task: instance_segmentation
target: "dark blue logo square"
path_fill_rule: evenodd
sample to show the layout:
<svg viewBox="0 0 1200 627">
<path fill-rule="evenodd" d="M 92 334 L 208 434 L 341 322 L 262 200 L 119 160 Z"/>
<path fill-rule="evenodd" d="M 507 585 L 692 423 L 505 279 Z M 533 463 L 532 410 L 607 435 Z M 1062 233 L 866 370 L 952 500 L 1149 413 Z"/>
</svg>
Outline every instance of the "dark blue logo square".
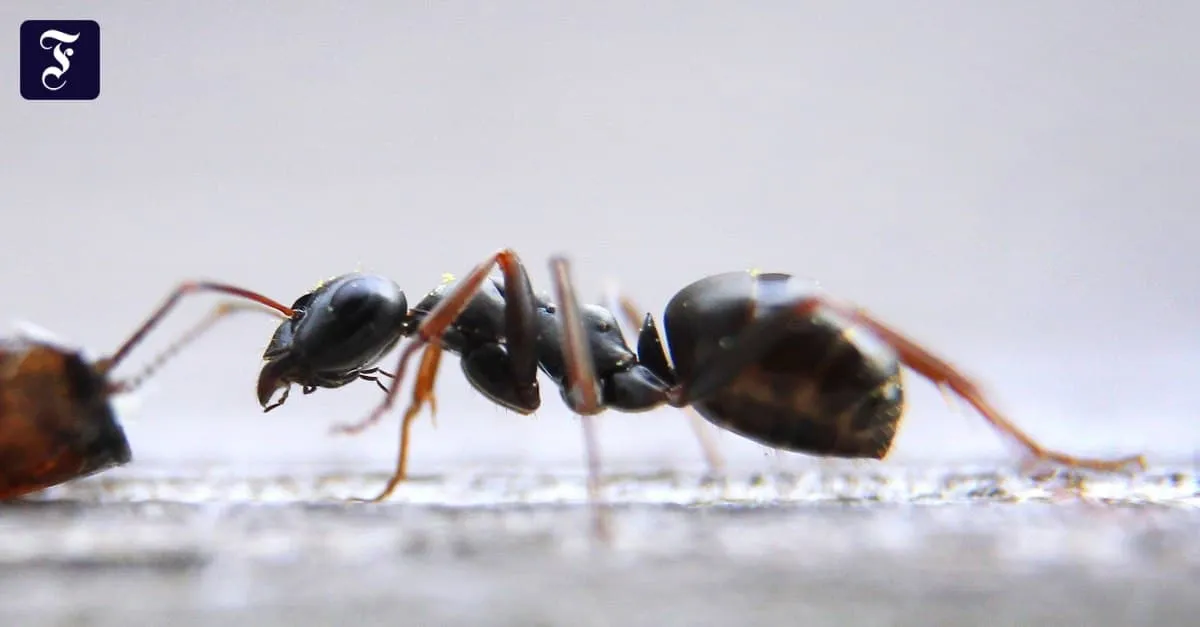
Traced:
<svg viewBox="0 0 1200 627">
<path fill-rule="evenodd" d="M 95 100 L 100 93 L 100 26 L 95 20 L 27 20 L 20 25 L 20 92 L 26 100 Z"/>
</svg>

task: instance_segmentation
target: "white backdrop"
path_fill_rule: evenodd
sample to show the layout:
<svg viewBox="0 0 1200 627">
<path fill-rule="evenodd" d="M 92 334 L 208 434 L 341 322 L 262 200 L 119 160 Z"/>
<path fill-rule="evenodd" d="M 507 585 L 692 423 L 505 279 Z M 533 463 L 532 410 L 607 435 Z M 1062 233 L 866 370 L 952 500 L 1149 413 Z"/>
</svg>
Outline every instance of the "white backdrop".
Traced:
<svg viewBox="0 0 1200 627">
<path fill-rule="evenodd" d="M 808 275 L 913 334 L 978 377 L 1017 421 L 1046 442 L 1079 453 L 1153 452 L 1189 458 L 1196 448 L 1197 274 L 1196 166 L 1200 165 L 1200 126 L 1195 104 L 1198 7 L 1065 3 L 926 4 L 923 12 L 891 5 L 812 5 L 790 2 L 543 3 L 260 3 L 38 3 L 39 18 L 96 18 L 103 29 L 102 94 L 94 103 L 23 102 L 16 87 L 16 33 L 29 8 L 0 7 L 10 62 L 0 66 L 0 182 L 5 240 L 0 252 L 5 317 L 31 320 L 99 351 L 110 350 L 183 277 L 209 277 L 250 286 L 289 302 L 320 279 L 358 267 L 390 275 L 416 300 L 446 272 L 462 273 L 496 247 L 514 246 L 528 262 L 538 287 L 549 288 L 545 259 L 558 250 L 572 255 L 585 299 L 600 295 L 605 279 L 616 278 L 657 316 L 673 291 L 705 273 L 753 267 Z M 370 383 L 290 399 L 288 407 L 262 416 L 252 394 L 260 354 L 274 326 L 267 318 L 242 318 L 223 327 L 161 374 L 126 422 L 140 468 L 208 460 L 236 469 L 279 464 L 331 463 L 354 469 L 386 469 L 395 445 L 396 418 L 359 438 L 329 438 L 329 423 L 360 418 L 380 394 Z M 451 358 L 444 362 L 438 427 L 418 426 L 413 473 L 462 462 L 580 466 L 579 429 L 551 388 L 536 419 L 507 414 L 471 392 Z M 910 375 L 910 411 L 894 452 L 896 460 L 998 458 L 1006 450 L 979 418 L 947 407 L 935 389 Z M 601 424 L 606 463 L 698 464 L 700 458 L 682 416 L 667 410 L 645 415 L 607 415 Z M 774 467 L 761 449 L 725 434 L 722 449 L 755 468 Z M 177 332 L 210 304 L 196 301 L 165 328 Z"/>
</svg>

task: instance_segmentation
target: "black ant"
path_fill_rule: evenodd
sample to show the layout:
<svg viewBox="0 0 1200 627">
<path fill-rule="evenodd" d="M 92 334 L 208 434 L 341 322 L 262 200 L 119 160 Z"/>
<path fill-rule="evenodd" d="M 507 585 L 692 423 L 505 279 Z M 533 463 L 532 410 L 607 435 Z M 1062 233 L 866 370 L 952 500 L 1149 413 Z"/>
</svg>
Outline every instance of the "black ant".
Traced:
<svg viewBox="0 0 1200 627">
<path fill-rule="evenodd" d="M 110 380 L 111 373 L 186 294 L 213 292 L 234 296 L 274 310 L 283 316 L 291 316 L 292 310 L 264 296 L 234 286 L 208 282 L 186 282 L 179 285 L 156 311 L 110 356 L 91 362 L 76 350 L 61 346 L 47 339 L 24 334 L 0 341 L 0 500 L 10 500 L 129 463 L 133 459 L 131 447 L 110 403 L 114 396 L 132 392 L 170 358 L 209 329 L 218 319 L 245 308 L 263 309 L 250 304 L 224 302 L 155 359 L 137 376 L 121 381 Z"/>
<path fill-rule="evenodd" d="M 307 395 L 320 388 L 335 389 L 360 379 L 374 382 L 386 393 L 392 393 L 378 378 L 394 376 L 375 365 L 404 338 L 412 335 L 437 304 L 455 288 L 452 278 L 430 292 L 410 310 L 405 294 L 393 280 L 378 275 L 353 272 L 334 277 L 299 297 L 291 306 L 294 315 L 279 326 L 263 354 L 264 362 L 257 384 L 258 399 L 265 413 L 284 405 L 294 383 Z M 561 384 L 564 366 L 557 337 L 545 334 L 554 318 L 554 306 L 534 294 L 524 268 L 514 255 L 506 266 L 504 281 L 493 279 L 478 286 L 470 300 L 443 331 L 438 351 L 426 360 L 440 360 L 440 349 L 459 355 L 462 372 L 473 387 L 491 401 L 519 414 L 530 415 L 540 408 L 541 399 L 537 376 L 539 369 Z M 604 399 L 609 406 L 628 412 L 652 408 L 639 396 L 655 375 L 637 363 L 637 357 L 626 345 L 614 318 L 605 308 L 586 310 L 610 334 L 601 339 L 606 360 L 622 364 L 605 379 L 610 388 Z M 717 471 L 723 462 L 696 421 L 697 435 L 711 468 Z M 334 432 L 357 433 L 369 424 L 336 426 Z M 435 404 L 431 390 L 426 399 Z M 416 413 L 405 421 L 406 428 Z M 279 399 L 270 402 L 281 389 Z"/>
<path fill-rule="evenodd" d="M 771 448 L 830 457 L 883 459 L 891 448 L 904 408 L 902 364 L 967 401 L 997 430 L 1013 439 L 1034 458 L 1070 466 L 1108 471 L 1146 464 L 1141 455 L 1112 460 L 1075 457 L 1043 447 L 1009 421 L 968 377 L 912 340 L 851 305 L 817 291 L 814 286 L 783 273 L 733 272 L 705 277 L 681 289 L 669 302 L 662 317 L 670 358 L 651 315 L 646 314 L 633 355 L 607 309 L 579 305 L 564 256 L 551 259 L 557 305 L 534 297 L 524 266 L 514 251 L 503 248 L 489 257 L 449 289 L 438 288 L 409 313 L 402 293 L 387 279 L 357 276 L 336 280 L 304 296 L 293 306 L 300 316 L 282 324 L 269 348 L 257 391 L 264 408 L 275 390 L 292 382 L 315 386 L 350 381 L 370 367 L 403 336 L 413 337 L 400 353 L 393 378 L 401 382 L 409 359 L 424 346 L 410 405 L 403 419 L 396 471 L 375 501 L 385 499 L 406 476 L 409 426 L 426 402 L 436 411 L 433 390 L 442 350 L 457 352 L 470 383 L 494 401 L 519 411 L 538 408 L 537 369 L 543 370 L 559 385 L 566 405 L 583 418 L 605 410 L 642 411 L 661 406 L 691 407 L 715 425 Z M 379 421 L 396 399 L 395 384 L 367 419 L 335 429 L 353 433 Z M 598 472 L 591 434 L 587 438 L 593 490 Z M 502 269 L 503 283 L 488 278 L 495 265 Z"/>
</svg>

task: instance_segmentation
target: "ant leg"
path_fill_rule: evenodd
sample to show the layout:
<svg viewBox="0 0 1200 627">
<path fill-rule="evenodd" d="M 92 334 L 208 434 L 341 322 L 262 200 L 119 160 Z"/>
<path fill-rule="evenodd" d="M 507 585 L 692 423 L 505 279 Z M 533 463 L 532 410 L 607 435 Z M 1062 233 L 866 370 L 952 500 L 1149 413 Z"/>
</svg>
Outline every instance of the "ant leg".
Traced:
<svg viewBox="0 0 1200 627">
<path fill-rule="evenodd" d="M 254 304 L 228 301 L 217 305 L 198 323 L 163 351 L 136 375 L 119 382 L 110 384 L 109 393 L 128 393 L 136 389 L 191 343 L 197 340 L 221 320 L 233 314 L 250 311 L 267 312 L 258 302 Z M 111 369 L 114 363 L 110 358 L 107 368 Z"/>
<path fill-rule="evenodd" d="M 393 375 L 377 367 L 372 367 L 359 372 L 358 378 L 367 381 L 374 382 L 385 394 L 389 392 L 389 387 L 379 380 L 379 376 L 390 378 L 394 378 Z"/>
<path fill-rule="evenodd" d="M 233 296 L 254 302 L 272 309 L 289 318 L 294 315 L 294 310 L 262 294 L 232 285 L 205 281 L 189 281 L 180 284 L 168 297 L 125 341 L 112 355 L 97 362 L 96 369 L 102 374 L 108 373 L 127 357 L 132 350 L 144 339 L 178 303 L 186 295 L 204 292 L 214 292 Z"/>
<path fill-rule="evenodd" d="M 379 375 L 393 380 L 395 376 L 380 368 L 374 367 L 359 372 L 359 379 L 375 383 L 385 394 L 390 393 L 390 388 L 379 379 Z M 434 401 L 434 397 L 431 395 L 427 398 L 431 406 L 431 420 L 436 427 L 436 405 Z"/>
<path fill-rule="evenodd" d="M 905 335 L 883 323 L 859 308 L 846 303 L 840 303 L 829 297 L 822 297 L 822 305 L 862 324 L 873 331 L 896 350 L 902 362 L 944 390 L 948 388 L 978 411 L 985 420 L 1000 433 L 1009 437 L 1025 450 L 1031 457 L 1065 466 L 1108 472 L 1122 470 L 1131 466 L 1144 470 L 1147 464 L 1142 454 L 1108 459 L 1079 457 L 1046 448 L 1020 429 L 997 408 L 974 381 L 950 364 Z"/>
<path fill-rule="evenodd" d="M 405 426 L 415 418 L 423 404 L 429 403 L 432 409 L 436 406 L 433 391 L 441 352 L 440 337 L 467 306 L 486 280 L 493 266 L 499 265 L 503 273 L 505 290 L 505 341 L 508 348 L 512 375 L 518 385 L 514 393 L 526 403 L 536 407 L 540 398 L 537 380 L 538 358 L 536 347 L 537 333 L 537 312 L 532 287 L 525 268 L 516 252 L 506 247 L 494 253 L 476 266 L 443 298 L 430 310 L 400 353 L 394 375 L 396 382 L 402 381 L 408 361 L 422 346 L 426 346 L 422 360 L 422 368 L 414 387 L 411 405 L 406 409 Z M 400 385 L 392 385 L 383 400 L 367 418 L 357 423 L 335 427 L 336 431 L 353 433 L 378 422 L 394 403 Z M 405 478 L 408 446 L 408 427 L 401 428 L 401 445 L 395 473 L 386 490 L 374 500 L 386 498 L 398 483 Z"/>
<path fill-rule="evenodd" d="M 537 323 L 535 302 L 531 285 L 524 266 L 515 251 L 505 248 L 494 253 L 486 260 L 478 264 L 425 315 L 409 341 L 401 351 L 392 377 L 398 381 L 403 379 L 408 360 L 422 347 L 437 341 L 458 316 L 463 312 L 487 279 L 492 267 L 498 264 L 502 269 L 505 288 L 505 332 L 513 378 L 519 383 L 516 395 L 526 404 L 537 407 L 540 396 L 537 380 L 538 357 L 536 351 Z M 377 423 L 395 402 L 397 386 L 392 386 L 382 402 L 364 419 L 358 422 L 334 425 L 333 433 L 355 434 Z"/>
<path fill-rule="evenodd" d="M 372 382 L 376 384 L 385 394 L 389 392 L 389 388 L 384 383 L 380 381 L 378 377 L 371 375 L 366 375 L 360 374 L 359 379 Z"/>
<path fill-rule="evenodd" d="M 688 417 L 690 426 L 699 443 L 701 449 L 711 473 L 718 477 L 724 476 L 724 460 L 714 439 L 712 427 L 691 405 L 680 408 Z M 635 304 L 631 297 L 626 294 L 614 283 L 609 285 L 605 299 L 617 303 L 627 324 L 636 331 L 640 330 L 643 310 Z M 643 354 L 639 346 L 639 357 Z"/>
<path fill-rule="evenodd" d="M 389 497 L 407 476 L 406 472 L 409 446 L 409 436 L 412 423 L 419 414 L 421 407 L 426 400 L 430 403 L 431 413 L 436 413 L 436 404 L 432 392 L 443 351 L 440 343 L 430 343 L 422 354 L 422 358 L 418 368 L 417 380 L 414 385 L 412 400 L 406 410 L 401 423 L 399 442 L 399 450 L 395 470 L 382 491 L 375 497 L 368 499 L 355 498 L 350 500 L 358 502 L 380 502 Z"/>
<path fill-rule="evenodd" d="M 390 379 L 394 379 L 394 375 L 380 368 L 376 367 L 373 367 L 368 369 L 360 371 L 360 375 L 380 375 Z"/>
<path fill-rule="evenodd" d="M 773 342 L 794 318 L 809 316 L 819 309 L 824 308 L 861 324 L 876 334 L 896 351 L 902 363 L 943 389 L 948 388 L 978 411 L 997 431 L 1015 441 L 1032 457 L 1066 466 L 1103 471 L 1117 471 L 1132 466 L 1145 469 L 1144 455 L 1113 459 L 1083 458 L 1045 448 L 1021 430 L 996 408 L 973 380 L 911 339 L 881 322 L 857 307 L 826 295 L 812 295 L 796 299 L 790 306 L 764 318 L 744 330 L 731 345 L 717 349 L 697 370 L 693 385 L 688 389 L 676 389 L 672 394 L 671 403 L 675 404 L 706 396 L 730 381 L 744 368 L 755 361 L 770 348 Z"/>
<path fill-rule="evenodd" d="M 603 410 L 600 397 L 600 387 L 595 373 L 593 358 L 584 326 L 576 293 L 571 280 L 569 260 L 561 256 L 552 256 L 550 262 L 552 275 L 563 333 L 562 338 L 564 362 L 566 369 L 567 396 L 572 410 L 580 416 L 583 430 L 585 453 L 587 458 L 589 499 L 593 507 L 594 532 L 604 542 L 611 537 L 607 511 L 600 502 L 600 470 L 599 447 L 592 418 Z"/>
</svg>

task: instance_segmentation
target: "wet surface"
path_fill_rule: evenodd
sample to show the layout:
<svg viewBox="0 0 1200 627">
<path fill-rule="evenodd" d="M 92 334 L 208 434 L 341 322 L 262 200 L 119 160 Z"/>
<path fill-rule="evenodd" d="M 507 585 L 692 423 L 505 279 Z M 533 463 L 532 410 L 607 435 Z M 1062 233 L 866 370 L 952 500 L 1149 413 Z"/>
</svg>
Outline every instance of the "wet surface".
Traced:
<svg viewBox="0 0 1200 627">
<path fill-rule="evenodd" d="M 315 474 L 305 477 L 195 475 L 95 477 L 0 510 L 0 616 L 6 625 L 226 624 L 244 625 L 353 624 L 629 625 L 828 624 L 850 625 L 989 624 L 1187 625 L 1199 611 L 1200 547 L 1196 542 L 1200 488 L 1191 468 L 1155 468 L 1137 478 L 1051 474 L 1026 476 L 989 470 L 894 469 L 887 472 L 817 470 L 792 474 L 732 476 L 725 485 L 692 475 L 657 474 L 611 477 L 605 494 L 612 506 L 614 536 L 607 546 L 592 540 L 583 477 L 546 475 L 416 477 L 385 504 L 345 503 L 344 498 L 374 495 L 385 476 Z"/>
</svg>

